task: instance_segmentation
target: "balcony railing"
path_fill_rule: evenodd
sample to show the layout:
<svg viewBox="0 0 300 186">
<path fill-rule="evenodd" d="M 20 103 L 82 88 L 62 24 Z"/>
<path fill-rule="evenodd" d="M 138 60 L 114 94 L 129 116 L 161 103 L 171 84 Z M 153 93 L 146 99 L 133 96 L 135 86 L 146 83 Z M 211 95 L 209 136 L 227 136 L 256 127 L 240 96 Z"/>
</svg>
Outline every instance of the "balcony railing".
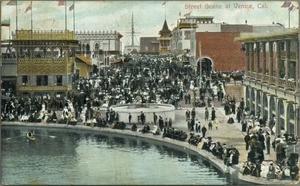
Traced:
<svg viewBox="0 0 300 186">
<path fill-rule="evenodd" d="M 262 80 L 262 74 L 261 73 L 257 73 L 257 78 L 256 79 L 260 81 Z"/>
<path fill-rule="evenodd" d="M 15 64 L 17 63 L 16 58 L 2 58 L 2 65 Z"/>
<path fill-rule="evenodd" d="M 285 79 L 283 79 L 279 78 L 278 81 L 278 86 L 284 88 L 285 86 Z"/>
<path fill-rule="evenodd" d="M 296 60 L 296 52 L 290 52 L 290 59 L 292 60 Z M 281 59 L 286 59 L 286 51 L 281 51 L 280 54 Z"/>
<path fill-rule="evenodd" d="M 74 38 L 74 36 L 73 31 L 68 31 L 70 30 L 64 31 L 66 30 L 58 31 L 54 30 L 46 31 L 41 31 L 23 30 L 17 30 L 15 34 L 14 32 L 13 35 L 14 39 L 21 40 L 71 40 L 69 39 L 73 40 Z"/>
<path fill-rule="evenodd" d="M 296 86 L 296 82 L 293 80 L 288 80 L 287 83 L 286 89 L 291 90 L 295 90 Z"/>
<path fill-rule="evenodd" d="M 270 76 L 270 84 L 276 85 L 276 77 L 274 76 Z"/>
</svg>

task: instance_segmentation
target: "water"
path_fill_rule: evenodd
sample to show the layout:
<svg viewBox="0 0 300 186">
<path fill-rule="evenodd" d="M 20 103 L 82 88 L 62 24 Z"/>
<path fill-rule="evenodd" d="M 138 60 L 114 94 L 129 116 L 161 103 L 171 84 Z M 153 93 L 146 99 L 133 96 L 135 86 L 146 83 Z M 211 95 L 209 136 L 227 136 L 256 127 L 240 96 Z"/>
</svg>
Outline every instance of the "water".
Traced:
<svg viewBox="0 0 300 186">
<path fill-rule="evenodd" d="M 28 141 L 24 134 L 34 128 L 17 127 L 7 127 L 2 127 L 1 135 L 2 165 L 2 183 L 6 185 L 39 184 L 46 184 L 63 185 L 78 184 L 82 185 L 105 184 L 140 184 L 190 184 L 205 185 L 203 184 L 223 185 L 228 183 L 224 175 L 210 164 L 198 156 L 174 149 L 158 143 L 132 137 L 124 137 L 113 134 L 79 132 L 60 129 L 34 129 L 36 135 L 36 141 Z"/>
</svg>

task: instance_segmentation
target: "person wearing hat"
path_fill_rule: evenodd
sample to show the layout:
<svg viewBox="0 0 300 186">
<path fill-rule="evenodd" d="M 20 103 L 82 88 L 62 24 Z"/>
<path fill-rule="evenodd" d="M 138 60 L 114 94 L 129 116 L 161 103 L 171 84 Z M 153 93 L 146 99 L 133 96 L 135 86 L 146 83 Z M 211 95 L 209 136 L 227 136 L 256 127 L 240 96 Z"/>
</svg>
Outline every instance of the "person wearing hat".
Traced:
<svg viewBox="0 0 300 186">
<path fill-rule="evenodd" d="M 268 172 L 267 175 L 267 179 L 275 179 L 276 175 L 275 174 L 275 168 L 273 164 L 273 162 L 271 162 L 269 166 Z"/>
<path fill-rule="evenodd" d="M 270 145 L 271 147 L 270 139 L 271 141 L 270 135 L 267 131 L 266 133 L 266 142 L 267 154 L 270 154 Z"/>
</svg>

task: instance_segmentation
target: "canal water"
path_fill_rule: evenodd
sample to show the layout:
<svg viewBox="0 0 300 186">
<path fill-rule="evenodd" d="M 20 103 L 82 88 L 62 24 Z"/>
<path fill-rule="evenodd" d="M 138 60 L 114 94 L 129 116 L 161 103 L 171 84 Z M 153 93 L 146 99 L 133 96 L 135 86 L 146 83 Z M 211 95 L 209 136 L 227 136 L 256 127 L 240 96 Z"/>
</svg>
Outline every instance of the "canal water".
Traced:
<svg viewBox="0 0 300 186">
<path fill-rule="evenodd" d="M 9 185 L 22 185 L 27 184 L 32 185 L 39 184 L 68 185 L 73 184 L 86 185 L 133 184 L 172 184 L 221 185 L 228 184 L 225 175 L 199 156 L 175 149 L 163 144 L 134 137 L 123 137 L 120 135 L 91 132 L 73 131 L 69 131 L 62 129 L 38 129 L 32 128 L 3 126 L 1 130 L 2 174 L 2 184 Z M 36 141 L 30 141 L 26 139 L 26 133 L 32 130 L 36 135 Z"/>
</svg>

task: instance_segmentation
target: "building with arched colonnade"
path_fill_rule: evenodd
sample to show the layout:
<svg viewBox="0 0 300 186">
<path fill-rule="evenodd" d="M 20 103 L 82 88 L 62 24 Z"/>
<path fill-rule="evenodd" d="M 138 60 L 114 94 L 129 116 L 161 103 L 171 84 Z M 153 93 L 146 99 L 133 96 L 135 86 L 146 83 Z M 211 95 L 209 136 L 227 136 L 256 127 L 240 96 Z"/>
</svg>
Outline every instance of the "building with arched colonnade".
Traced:
<svg viewBox="0 0 300 186">
<path fill-rule="evenodd" d="M 276 135 L 285 133 L 294 134 L 300 137 L 300 118 L 299 114 L 300 100 L 300 87 L 299 42 L 298 36 L 299 32 L 299 29 L 287 29 L 285 30 L 267 33 L 253 34 L 241 33 L 239 37 L 236 38 L 237 41 L 243 42 L 243 47 L 246 57 L 246 69 L 244 81 L 244 95 L 246 106 L 250 108 L 250 110 L 269 120 L 275 119 L 276 126 Z"/>
</svg>

